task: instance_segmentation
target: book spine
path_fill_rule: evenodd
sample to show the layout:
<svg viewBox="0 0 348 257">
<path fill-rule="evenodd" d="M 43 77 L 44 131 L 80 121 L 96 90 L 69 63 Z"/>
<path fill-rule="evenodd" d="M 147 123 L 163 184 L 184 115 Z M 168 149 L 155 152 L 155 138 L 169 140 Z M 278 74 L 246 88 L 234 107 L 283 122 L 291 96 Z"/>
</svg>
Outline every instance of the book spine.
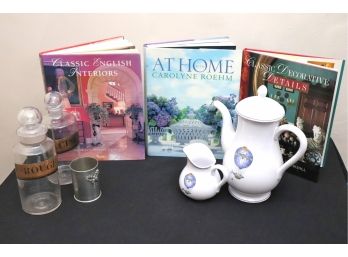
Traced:
<svg viewBox="0 0 348 257">
<path fill-rule="evenodd" d="M 41 72 L 43 80 L 43 88 L 46 95 L 47 92 L 46 87 L 45 85 L 47 84 L 45 76 L 44 65 L 44 58 L 40 53 L 39 55 L 41 70 Z"/>
<path fill-rule="evenodd" d="M 258 52 L 259 52 L 267 54 L 277 54 L 282 55 L 304 57 L 311 58 L 315 58 L 330 59 L 334 59 L 332 58 L 317 56 L 308 55 L 300 54 L 290 53 L 286 52 L 274 51 L 269 51 L 257 49 L 247 48 L 243 50 Z"/>
<path fill-rule="evenodd" d="M 146 54 L 148 47 L 147 49 L 147 45 L 144 45 L 143 50 L 143 59 L 144 63 L 143 67 L 144 81 L 143 79 L 144 87 L 144 115 L 145 119 L 144 122 L 144 126 L 145 150 L 145 154 L 149 156 L 152 156 L 150 152 L 149 152 L 148 131 L 148 122 L 147 103 L 147 83 L 148 85 L 147 78 L 146 65 L 145 65 L 147 58 L 147 54 Z"/>
<path fill-rule="evenodd" d="M 329 142 L 329 137 L 330 139 L 333 124 L 334 116 L 336 110 L 338 97 L 339 96 L 339 92 L 341 85 L 345 63 L 345 60 L 342 60 L 342 64 L 341 66 L 340 73 L 337 85 L 337 90 L 336 88 L 335 94 L 333 98 L 334 105 L 330 116 L 329 125 L 327 136 L 327 142 L 324 147 L 323 153 L 323 157 L 320 167 L 323 167 L 326 161 L 327 157 L 328 146 Z"/>
<path fill-rule="evenodd" d="M 50 52 L 62 50 L 70 48 L 83 46 L 93 44 L 99 43 L 101 42 L 115 39 L 120 38 L 124 39 L 124 36 L 118 36 L 114 37 L 98 40 L 84 43 L 68 46 L 55 49 L 44 51 L 39 53 L 40 56 L 44 54 L 46 54 Z"/>
<path fill-rule="evenodd" d="M 239 100 L 241 100 L 247 97 L 248 97 L 249 93 L 248 91 L 249 85 L 250 70 L 248 65 L 248 61 L 250 57 L 250 53 L 245 49 L 243 50 L 242 59 L 241 78 L 240 87 L 240 91 Z"/>
</svg>

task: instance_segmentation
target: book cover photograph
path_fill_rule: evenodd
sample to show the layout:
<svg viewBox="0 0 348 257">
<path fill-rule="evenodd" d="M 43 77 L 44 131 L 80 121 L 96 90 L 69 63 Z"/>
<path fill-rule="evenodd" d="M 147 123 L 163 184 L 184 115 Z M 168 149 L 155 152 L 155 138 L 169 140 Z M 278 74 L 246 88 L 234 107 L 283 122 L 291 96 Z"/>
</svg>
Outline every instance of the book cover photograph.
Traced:
<svg viewBox="0 0 348 257">
<path fill-rule="evenodd" d="M 203 43 L 198 46 L 194 45 L 188 46 L 168 47 L 145 45 L 145 80 L 147 107 L 147 151 L 150 156 L 184 156 L 183 147 L 191 143 L 198 142 L 206 144 L 212 151 L 217 159 L 221 159 L 223 155 L 220 140 L 222 116 L 212 104 L 213 99 L 218 99 L 228 107 L 232 115 L 236 120 L 235 106 L 239 98 L 241 60 L 242 52 L 234 49 L 232 45 L 215 49 L 213 41 L 209 43 L 206 49 Z"/>
<path fill-rule="evenodd" d="M 268 52 L 257 50 L 244 49 L 243 54 L 243 60 L 240 99 L 244 98 L 248 96 L 255 95 L 259 86 L 266 85 L 268 91 L 267 96 L 275 100 L 283 106 L 285 111 L 285 118 L 280 122 L 284 124 L 289 123 L 293 124 L 302 130 L 307 138 L 308 145 L 307 150 L 303 158 L 289 169 L 289 172 L 306 178 L 314 181 L 318 180 L 320 166 L 323 167 L 332 125 L 340 83 L 343 71 L 344 61 L 340 60 L 310 57 Z M 295 135 L 290 132 L 286 132 L 280 135 L 279 141 L 284 161 L 288 160 L 295 154 L 299 147 L 299 143 Z"/>
<path fill-rule="evenodd" d="M 45 92 L 58 91 L 63 97 L 64 109 L 77 117 L 79 148 L 59 154 L 59 160 L 68 161 L 81 156 L 87 156 L 96 158 L 100 160 L 133 160 L 145 158 L 144 130 L 144 93 L 141 76 L 141 66 L 140 55 L 132 44 L 122 38 L 113 38 L 71 47 L 54 50 L 40 53 L 44 83 Z"/>
</svg>

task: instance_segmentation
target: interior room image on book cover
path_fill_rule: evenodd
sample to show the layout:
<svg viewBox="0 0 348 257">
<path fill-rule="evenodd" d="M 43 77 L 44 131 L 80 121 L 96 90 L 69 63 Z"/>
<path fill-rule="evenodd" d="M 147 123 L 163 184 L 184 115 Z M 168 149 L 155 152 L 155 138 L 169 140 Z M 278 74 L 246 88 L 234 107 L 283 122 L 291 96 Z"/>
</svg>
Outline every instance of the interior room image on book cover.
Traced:
<svg viewBox="0 0 348 257">
<path fill-rule="evenodd" d="M 126 55 L 119 57 L 128 59 L 115 62 L 115 57 L 105 56 L 101 58 L 89 55 L 79 57 L 79 65 L 68 65 L 74 63 L 74 56 L 58 57 L 47 56 L 43 57 L 43 69 L 46 93 L 53 90 L 60 92 L 63 96 L 63 103 L 66 110 L 75 114 L 78 123 L 80 148 L 76 150 L 60 154 L 59 159 L 64 160 L 71 160 L 79 156 L 89 156 L 96 157 L 100 160 L 111 160 L 144 159 L 144 140 L 143 89 L 141 81 L 140 64 L 137 55 Z M 60 59 L 59 63 L 54 60 Z"/>
</svg>

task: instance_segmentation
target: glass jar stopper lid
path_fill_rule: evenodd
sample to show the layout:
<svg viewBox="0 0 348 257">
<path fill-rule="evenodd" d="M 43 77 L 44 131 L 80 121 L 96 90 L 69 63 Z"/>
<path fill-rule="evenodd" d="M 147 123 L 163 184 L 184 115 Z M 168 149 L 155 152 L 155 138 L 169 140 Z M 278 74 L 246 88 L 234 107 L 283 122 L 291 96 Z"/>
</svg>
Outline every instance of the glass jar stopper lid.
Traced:
<svg viewBox="0 0 348 257">
<path fill-rule="evenodd" d="M 60 93 L 56 91 L 53 91 L 46 94 L 44 100 L 46 107 L 48 111 L 49 115 L 54 117 L 56 116 L 60 116 L 64 108 L 63 103 L 63 97 Z"/>
<path fill-rule="evenodd" d="M 46 137 L 47 129 L 42 123 L 42 116 L 40 112 L 37 108 L 33 107 L 23 107 L 25 108 L 21 109 L 17 116 L 17 119 L 20 125 L 20 126 L 17 131 L 17 135 L 19 136 L 21 142 L 28 143 L 34 143 L 43 141 Z"/>
</svg>

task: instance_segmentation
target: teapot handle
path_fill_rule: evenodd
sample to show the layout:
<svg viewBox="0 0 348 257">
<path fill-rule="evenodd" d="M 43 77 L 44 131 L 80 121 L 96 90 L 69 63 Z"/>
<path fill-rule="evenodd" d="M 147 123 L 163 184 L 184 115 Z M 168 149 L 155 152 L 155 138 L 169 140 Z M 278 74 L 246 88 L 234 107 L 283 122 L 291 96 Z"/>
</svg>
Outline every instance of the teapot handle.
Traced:
<svg viewBox="0 0 348 257">
<path fill-rule="evenodd" d="M 300 129 L 293 125 L 289 124 L 285 124 L 278 127 L 275 131 L 274 136 L 274 140 L 278 142 L 280 134 L 286 131 L 289 131 L 295 134 L 300 143 L 300 146 L 298 150 L 294 156 L 293 156 L 281 166 L 280 167 L 277 172 L 280 178 L 282 177 L 284 172 L 299 160 L 301 159 L 305 152 L 307 148 L 307 139 L 305 135 Z"/>
<path fill-rule="evenodd" d="M 221 170 L 223 174 L 223 177 L 219 183 L 217 188 L 218 192 L 222 186 L 226 183 L 228 179 L 229 173 L 226 167 L 222 165 L 218 164 L 217 164 L 213 166 L 212 167 L 212 175 L 215 175 L 215 173 L 217 170 Z"/>
</svg>

